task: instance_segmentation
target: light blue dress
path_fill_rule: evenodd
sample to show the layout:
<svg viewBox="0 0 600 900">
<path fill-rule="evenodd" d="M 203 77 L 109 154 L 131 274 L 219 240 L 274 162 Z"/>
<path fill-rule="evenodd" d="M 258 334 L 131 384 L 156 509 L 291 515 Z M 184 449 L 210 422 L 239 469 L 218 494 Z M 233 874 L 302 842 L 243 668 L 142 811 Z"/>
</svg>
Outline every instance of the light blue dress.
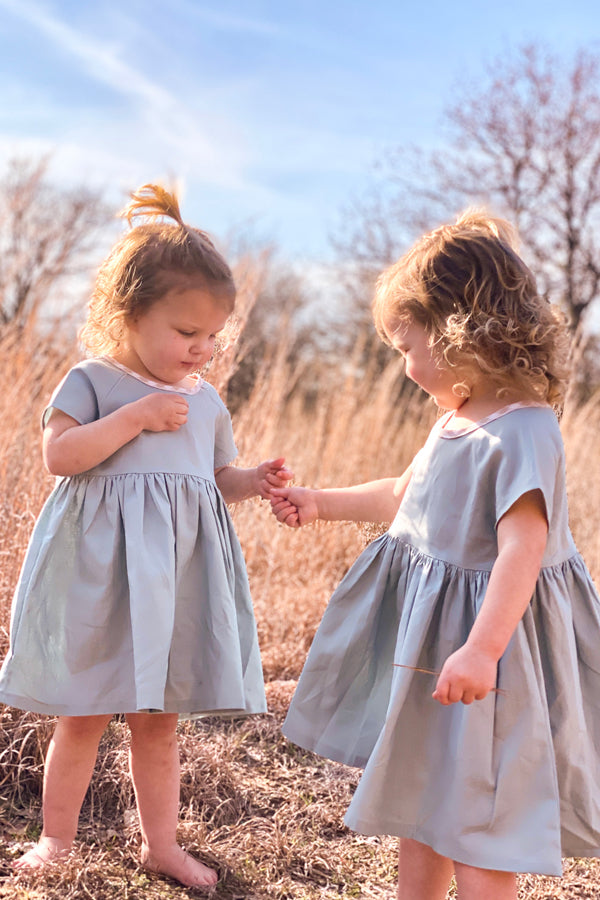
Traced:
<svg viewBox="0 0 600 900">
<path fill-rule="evenodd" d="M 214 469 L 231 463 L 236 453 L 229 413 L 212 386 L 201 380 L 183 391 L 189 404 L 188 422 L 175 432 L 143 432 L 99 465 L 80 475 L 59 479 L 34 528 L 13 602 L 9 651 L 0 673 L 0 701 L 19 708 L 47 714 L 84 715 L 156 710 L 183 715 L 258 713 L 266 709 L 260 654 L 244 559 L 224 501 L 215 483 Z M 48 407 L 61 410 L 84 425 L 155 391 L 174 389 L 144 380 L 108 359 L 91 359 L 74 366 L 56 390 Z"/>
<path fill-rule="evenodd" d="M 569 532 L 562 441 L 556 417 L 549 407 L 517 404 L 472 428 L 454 432 L 443 427 L 448 417 L 437 423 L 415 461 L 411 481 L 390 530 L 367 547 L 334 593 L 315 638 L 283 729 L 289 739 L 326 757 L 365 769 L 346 816 L 346 825 L 363 834 L 385 833 L 411 838 L 431 846 L 438 853 L 471 866 L 561 875 L 561 856 L 600 856 L 600 599 Z M 447 657 L 465 642 L 483 600 L 497 551 L 496 524 L 522 494 L 533 489 L 542 490 L 549 524 L 547 547 L 533 598 L 500 661 L 496 692 L 470 705 L 442 706 L 432 698 L 436 677 L 393 663 L 439 671 Z"/>
</svg>

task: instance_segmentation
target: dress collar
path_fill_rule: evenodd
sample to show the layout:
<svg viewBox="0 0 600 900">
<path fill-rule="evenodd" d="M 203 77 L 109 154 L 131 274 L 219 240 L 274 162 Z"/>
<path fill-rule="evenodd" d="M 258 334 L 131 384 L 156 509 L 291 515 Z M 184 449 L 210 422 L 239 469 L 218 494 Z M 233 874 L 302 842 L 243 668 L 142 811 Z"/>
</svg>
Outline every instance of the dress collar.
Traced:
<svg viewBox="0 0 600 900">
<path fill-rule="evenodd" d="M 185 386 L 181 384 L 167 384 L 151 380 L 133 371 L 121 363 L 110 357 L 104 356 L 98 358 L 103 362 L 107 363 L 112 366 L 129 375 L 144 384 L 159 390 L 191 395 L 198 393 L 203 386 L 204 382 L 202 378 L 198 375 L 189 377 L 194 379 L 194 383 L 189 386 Z"/>
<path fill-rule="evenodd" d="M 466 435 L 515 410 L 525 408 L 550 408 L 548 404 L 531 401 L 521 401 L 512 403 L 501 408 L 480 420 L 458 429 L 453 429 L 447 427 L 456 412 L 453 410 L 443 416 L 438 423 L 438 436 L 447 439 L 452 439 Z"/>
</svg>

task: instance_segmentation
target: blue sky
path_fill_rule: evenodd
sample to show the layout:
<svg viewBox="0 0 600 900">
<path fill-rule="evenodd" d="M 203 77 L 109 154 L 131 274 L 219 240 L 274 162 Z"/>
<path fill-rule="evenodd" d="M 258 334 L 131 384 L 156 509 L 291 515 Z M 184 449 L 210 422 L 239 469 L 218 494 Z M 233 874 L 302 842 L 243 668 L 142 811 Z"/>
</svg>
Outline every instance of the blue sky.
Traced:
<svg viewBox="0 0 600 900">
<path fill-rule="evenodd" d="M 104 189 L 110 202 L 122 204 L 126 191 L 146 181 L 176 179 L 181 188 L 184 216 L 220 237 L 239 226 L 276 243 L 287 257 L 296 261 L 325 259 L 330 253 L 328 237 L 338 222 L 341 206 L 368 186 L 374 161 L 389 148 L 410 142 L 425 146 L 438 144 L 441 115 L 458 84 L 477 80 L 490 61 L 526 41 L 542 41 L 555 51 L 568 53 L 582 44 L 600 46 L 600 5 L 597 0 L 506 0 L 500 4 L 480 0 L 416 2 L 412 0 L 319 0 L 248 0 L 244 2 L 183 0 L 0 0 L 0 164 L 11 156 L 53 152 L 52 173 L 56 181 L 67 184 L 89 183 Z"/>
</svg>

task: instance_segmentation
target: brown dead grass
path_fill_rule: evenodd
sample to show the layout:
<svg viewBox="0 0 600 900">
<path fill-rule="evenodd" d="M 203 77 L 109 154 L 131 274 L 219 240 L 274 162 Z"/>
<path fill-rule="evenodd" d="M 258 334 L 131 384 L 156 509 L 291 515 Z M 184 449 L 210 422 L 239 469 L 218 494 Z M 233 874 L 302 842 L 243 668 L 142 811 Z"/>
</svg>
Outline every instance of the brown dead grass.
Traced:
<svg viewBox="0 0 600 900">
<path fill-rule="evenodd" d="M 291 898 L 303 900 L 349 897 L 393 899 L 397 841 L 387 837 L 368 838 L 348 832 L 342 818 L 360 773 L 301 750 L 282 738 L 280 724 L 330 592 L 372 534 L 350 523 L 323 523 L 298 532 L 277 525 L 264 502 L 252 501 L 233 508 L 234 519 L 246 556 L 258 623 L 270 714 L 231 722 L 208 720 L 180 725 L 182 780 L 180 839 L 190 850 L 219 869 L 222 878 L 211 896 L 222 898 Z M 298 482 L 326 485 L 353 483 L 399 472 L 409 463 L 435 417 L 434 409 L 404 385 L 396 362 L 381 375 L 354 365 L 289 370 L 283 353 L 264 363 L 249 400 L 234 420 L 242 465 L 285 453 Z M 38 876 L 13 876 L 10 864 L 39 833 L 43 759 L 53 720 L 4 708 L 0 721 L 0 897 L 21 900 L 88 898 L 167 900 L 200 894 L 143 872 L 137 864 L 138 835 L 132 792 L 127 773 L 127 727 L 115 718 L 103 738 L 94 777 L 82 812 L 80 838 L 69 861 Z M 10 600 L 32 524 L 52 481 L 40 468 L 39 416 L 53 386 L 72 362 L 73 352 L 30 333 L 8 333 L 0 341 L 0 504 L 0 654 L 7 649 Z M 600 421 L 600 403 L 591 402 L 585 410 L 565 417 L 563 424 L 569 469 L 569 487 L 573 532 L 596 579 L 600 578 L 600 483 L 596 463 Z M 564 879 L 522 876 L 519 897 L 535 900 L 600 897 L 600 860 L 566 860 Z M 223 391 L 236 360 L 232 351 L 211 376 Z M 259 276 L 247 271 L 247 311 Z"/>
<path fill-rule="evenodd" d="M 342 818 L 358 779 L 359 771 L 321 759 L 286 742 L 279 728 L 295 682 L 272 682 L 267 685 L 270 714 L 232 722 L 213 720 L 181 725 L 182 781 L 180 839 L 189 850 L 220 871 L 220 883 L 210 896 L 230 900 L 239 898 L 291 900 L 331 900 L 342 896 L 391 900 L 394 896 L 396 840 L 388 837 L 362 837 L 346 830 Z M 138 841 L 135 812 L 126 772 L 127 728 L 114 720 L 103 738 L 91 789 L 82 812 L 79 842 L 68 861 L 40 876 L 11 876 L 10 864 L 35 838 L 39 828 L 39 797 L 42 759 L 39 724 L 28 715 L 5 729 L 24 752 L 14 776 L 28 769 L 12 804 L 3 793 L 0 822 L 3 843 L 0 850 L 0 896 L 20 900 L 68 900 L 81 897 L 168 900 L 206 895 L 143 872 L 137 863 Z M 566 860 L 564 879 L 520 876 L 520 897 L 541 900 L 553 898 L 596 898 L 600 880 L 600 860 Z M 41 726 L 49 736 L 48 722 Z"/>
</svg>

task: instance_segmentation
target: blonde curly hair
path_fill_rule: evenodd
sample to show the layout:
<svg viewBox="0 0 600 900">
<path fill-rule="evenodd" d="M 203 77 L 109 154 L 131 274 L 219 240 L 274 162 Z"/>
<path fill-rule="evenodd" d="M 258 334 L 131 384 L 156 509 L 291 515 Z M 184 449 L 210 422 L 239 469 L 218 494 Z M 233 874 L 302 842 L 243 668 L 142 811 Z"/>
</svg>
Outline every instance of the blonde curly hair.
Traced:
<svg viewBox="0 0 600 900">
<path fill-rule="evenodd" d="M 190 287 L 201 287 L 210 291 L 214 298 L 228 313 L 232 312 L 235 299 L 235 286 L 231 270 L 206 233 L 184 223 L 176 195 L 156 184 L 146 184 L 131 194 L 131 201 L 118 215 L 128 221 L 130 229 L 115 245 L 98 271 L 88 310 L 87 320 L 79 334 L 81 342 L 94 355 L 112 355 L 123 339 L 127 323 L 146 311 L 170 290 L 185 290 Z M 133 222 L 141 216 L 145 220 L 138 225 Z M 164 222 L 165 217 L 174 222 Z"/>
<path fill-rule="evenodd" d="M 568 337 L 563 315 L 538 293 L 535 277 L 517 253 L 517 231 L 505 220 L 492 217 L 482 210 L 466 210 L 455 223 L 442 226 L 423 236 L 409 252 L 380 275 L 373 303 L 373 315 L 379 335 L 389 344 L 394 331 L 413 320 L 426 329 L 432 345 L 450 367 L 456 368 L 459 382 L 465 371 L 481 371 L 498 385 L 498 397 L 512 389 L 532 399 L 559 406 L 563 399 L 568 372 Z"/>
</svg>

